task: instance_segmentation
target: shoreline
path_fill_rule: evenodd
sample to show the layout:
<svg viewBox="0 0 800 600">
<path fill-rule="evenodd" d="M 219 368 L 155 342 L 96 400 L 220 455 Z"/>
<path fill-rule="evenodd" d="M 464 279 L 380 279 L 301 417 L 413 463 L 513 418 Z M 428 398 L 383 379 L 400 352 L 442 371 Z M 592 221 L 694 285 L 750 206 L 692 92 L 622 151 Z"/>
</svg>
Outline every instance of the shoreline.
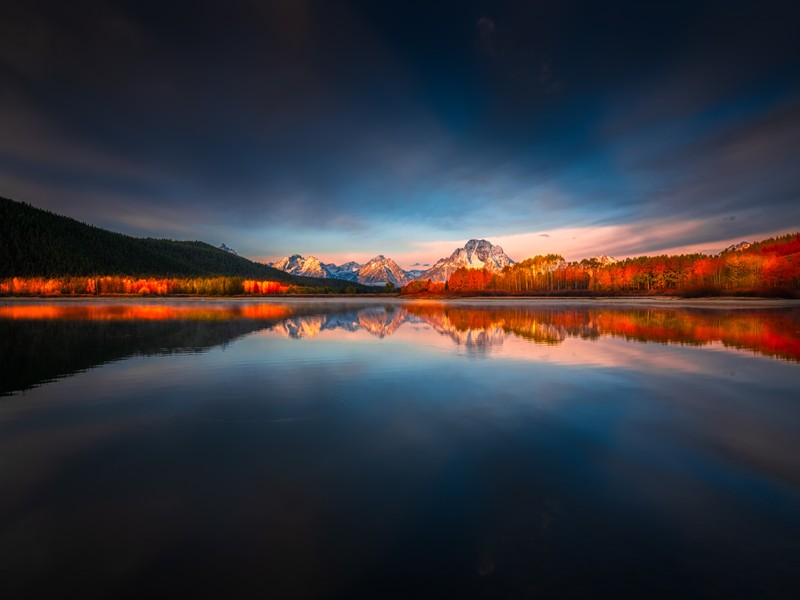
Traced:
<svg viewBox="0 0 800 600">
<path fill-rule="evenodd" d="M 196 303 L 200 304 L 221 303 L 275 303 L 279 304 L 302 303 L 357 303 L 438 304 L 483 306 L 526 305 L 530 306 L 591 307 L 599 306 L 669 308 L 717 308 L 724 309 L 769 308 L 800 308 L 800 299 L 722 296 L 717 297 L 689 298 L 653 296 L 623 297 L 600 296 L 592 297 L 563 296 L 557 297 L 524 296 L 418 297 L 385 294 L 341 295 L 292 295 L 236 296 L 195 296 L 185 295 L 163 296 L 152 295 L 144 296 L 118 294 L 114 295 L 72 296 L 9 296 L 0 298 L 0 305 L 21 304 L 99 304 L 103 303 L 138 304 Z"/>
</svg>

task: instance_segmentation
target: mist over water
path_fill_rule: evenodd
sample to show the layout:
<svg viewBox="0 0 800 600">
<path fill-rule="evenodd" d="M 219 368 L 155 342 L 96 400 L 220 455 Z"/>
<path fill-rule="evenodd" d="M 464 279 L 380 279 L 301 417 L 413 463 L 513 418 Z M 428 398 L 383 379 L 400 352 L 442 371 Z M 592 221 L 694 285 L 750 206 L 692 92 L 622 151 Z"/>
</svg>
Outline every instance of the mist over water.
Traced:
<svg viewBox="0 0 800 600">
<path fill-rule="evenodd" d="M 402 597 L 575 597 L 611 594 L 620 597 L 794 597 L 800 575 L 800 309 L 715 309 L 510 302 L 475 303 L 327 302 L 298 300 L 293 302 L 205 301 L 11 303 L 0 310 L 0 589 L 18 598 L 58 586 L 93 596 L 138 597 L 153 590 L 301 598 Z"/>
</svg>

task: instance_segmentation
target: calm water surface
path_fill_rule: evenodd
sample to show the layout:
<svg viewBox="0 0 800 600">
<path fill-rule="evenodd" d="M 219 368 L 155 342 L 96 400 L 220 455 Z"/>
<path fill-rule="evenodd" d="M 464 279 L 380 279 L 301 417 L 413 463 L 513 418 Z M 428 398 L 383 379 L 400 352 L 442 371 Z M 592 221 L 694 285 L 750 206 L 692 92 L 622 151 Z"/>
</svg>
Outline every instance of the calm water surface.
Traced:
<svg viewBox="0 0 800 600">
<path fill-rule="evenodd" d="M 7 302 L 0 306 L 0 593 L 6 598 L 41 595 L 48 588 L 106 597 L 137 597 L 157 593 L 286 598 L 501 598 L 642 597 L 796 598 L 800 587 L 800 310 L 667 308 L 584 304 L 498 303 L 296 302 L 203 301 Z"/>
</svg>

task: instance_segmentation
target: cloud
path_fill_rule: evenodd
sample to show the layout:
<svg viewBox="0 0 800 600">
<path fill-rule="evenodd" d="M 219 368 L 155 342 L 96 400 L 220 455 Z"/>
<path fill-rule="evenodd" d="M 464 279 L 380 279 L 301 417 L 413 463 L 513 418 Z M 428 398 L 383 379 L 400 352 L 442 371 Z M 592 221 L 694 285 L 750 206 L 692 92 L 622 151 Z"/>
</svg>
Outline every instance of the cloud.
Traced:
<svg viewBox="0 0 800 600">
<path fill-rule="evenodd" d="M 479 50 L 490 56 L 498 56 L 502 54 L 496 46 L 496 41 L 497 35 L 496 30 L 496 26 L 493 20 L 487 17 L 480 17 L 476 23 L 476 44 Z"/>
<path fill-rule="evenodd" d="M 557 253 L 572 261 L 599 255 L 610 255 L 618 259 L 646 255 L 700 253 L 713 254 L 741 240 L 741 235 L 729 233 L 726 238 L 724 231 L 715 230 L 713 219 L 687 221 L 679 220 L 673 221 L 659 220 L 643 221 L 622 225 L 615 225 L 570 227 L 552 230 L 550 239 L 543 241 L 537 232 L 524 233 L 507 236 L 497 236 L 489 238 L 492 243 L 501 245 L 512 259 L 519 260 L 540 254 Z M 752 231 L 751 239 L 758 240 L 793 232 L 799 228 L 786 226 L 768 230 Z"/>
<path fill-rule="evenodd" d="M 446 255 L 470 237 L 505 239 L 540 231 L 517 251 L 591 252 L 590 242 L 625 252 L 741 237 L 800 223 L 800 176 L 793 163 L 800 154 L 796 35 L 781 8 L 766 10 L 765 35 L 741 36 L 751 25 L 751 10 L 733 6 L 723 16 L 701 5 L 693 21 L 656 3 L 638 3 L 623 24 L 601 5 L 580 9 L 538 2 L 494 7 L 490 16 L 463 10 L 399 11 L 381 4 L 233 2 L 226 10 L 222 29 L 218 9 L 200 2 L 187 20 L 181 7 L 165 6 L 156 19 L 143 3 L 116 4 L 99 0 L 68 11 L 59 2 L 17 3 L 0 25 L 0 193 L 116 230 L 133 233 L 227 241 L 245 255 L 312 253 L 319 256 L 380 253 L 422 264 Z M 636 227 L 647 225 L 658 234 L 650 243 L 637 235 Z M 572 229 L 584 246 L 556 236 Z M 670 226 L 679 221 L 702 224 L 697 230 Z M 619 239 L 596 234 L 615 225 Z"/>
<path fill-rule="evenodd" d="M 728 235 L 749 235 L 756 231 L 771 231 L 800 222 L 800 172 L 794 167 L 795 157 L 800 155 L 800 138 L 794 133 L 800 130 L 800 95 L 728 120 L 690 120 L 679 126 L 668 123 L 644 136 L 626 136 L 617 141 L 618 165 L 639 192 L 635 218 L 652 220 L 659 219 L 714 220 L 707 232 L 709 239 L 720 239 Z"/>
<path fill-rule="evenodd" d="M 31 107 L 20 94 L 8 88 L 0 98 L 0 128 L 4 133 L 0 138 L 0 157 L 44 169 L 69 170 L 73 172 L 106 177 L 137 178 L 164 178 L 166 174 L 157 168 L 140 164 L 106 148 L 94 146 L 66 126 L 54 123 L 52 119 Z"/>
</svg>

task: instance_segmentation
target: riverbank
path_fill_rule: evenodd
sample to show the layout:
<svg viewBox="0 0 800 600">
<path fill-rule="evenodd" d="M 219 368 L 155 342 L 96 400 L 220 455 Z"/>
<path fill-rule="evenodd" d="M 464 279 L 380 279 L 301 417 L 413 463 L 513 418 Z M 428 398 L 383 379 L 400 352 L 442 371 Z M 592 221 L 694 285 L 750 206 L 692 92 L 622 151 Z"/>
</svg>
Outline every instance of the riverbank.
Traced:
<svg viewBox="0 0 800 600">
<path fill-rule="evenodd" d="M 603 296 L 588 297 L 480 296 L 413 296 L 393 294 L 321 295 L 216 296 L 178 295 L 148 296 L 113 294 L 112 295 L 72 296 L 8 296 L 0 298 L 0 305 L 43 304 L 101 304 L 105 303 L 124 304 L 224 304 L 228 303 L 243 304 L 261 303 L 280 304 L 322 303 L 329 304 L 345 303 L 376 304 L 394 303 L 401 304 L 437 304 L 483 306 L 507 306 L 516 305 L 593 307 L 591 306 L 674 308 L 686 307 L 732 309 L 739 308 L 800 308 L 800 299 L 748 297 L 728 297 L 686 298 L 666 296 L 607 297 Z"/>
</svg>

